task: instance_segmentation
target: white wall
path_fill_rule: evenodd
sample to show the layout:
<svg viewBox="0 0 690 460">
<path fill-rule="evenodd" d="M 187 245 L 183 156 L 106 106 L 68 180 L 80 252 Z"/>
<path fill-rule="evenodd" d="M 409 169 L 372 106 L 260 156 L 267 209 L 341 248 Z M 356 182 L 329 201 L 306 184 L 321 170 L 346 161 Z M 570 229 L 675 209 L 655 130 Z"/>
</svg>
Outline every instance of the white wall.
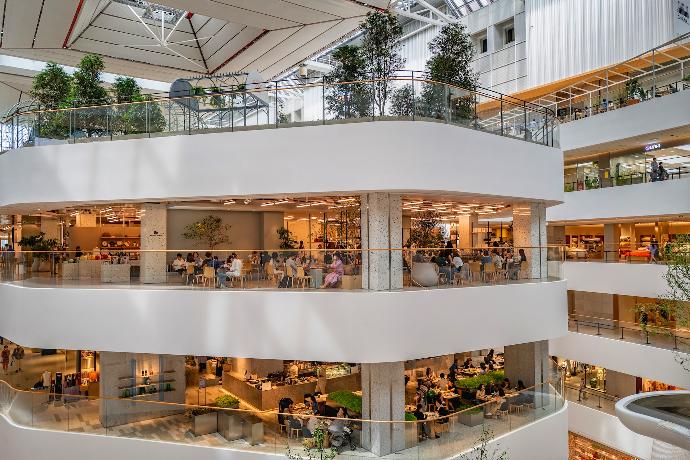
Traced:
<svg viewBox="0 0 690 460">
<path fill-rule="evenodd" d="M 690 105 L 690 91 L 683 91 L 676 93 L 604 113 L 560 125 L 560 145 L 567 159 L 570 151 L 580 148 L 611 142 L 683 126 L 690 124 L 690 117 L 688 109 Z"/>
<path fill-rule="evenodd" d="M 628 454 L 646 460 L 651 459 L 652 439 L 634 432 L 625 427 L 616 416 L 573 402 L 569 402 L 568 417 L 568 427 L 570 431 Z"/>
<path fill-rule="evenodd" d="M 1 458 L 9 460 L 35 460 L 39 459 L 62 460 L 70 460 L 76 457 L 104 460 L 148 460 L 152 459 L 183 460 L 265 460 L 286 459 L 283 446 L 277 446 L 276 453 L 246 452 L 235 450 L 153 441 L 65 432 L 40 430 L 20 427 L 12 423 L 4 416 L 0 416 L 0 432 Z M 568 403 L 556 413 L 495 439 L 489 446 L 499 443 L 500 449 L 509 452 L 511 459 L 550 460 L 567 460 Z M 269 437 L 267 443 L 270 449 L 273 445 Z"/>
<path fill-rule="evenodd" d="M 549 340 L 549 352 L 552 356 L 556 356 L 594 365 L 636 376 L 659 381 L 684 388 L 690 387 L 690 374 L 677 362 L 673 351 L 599 336 L 572 332 L 568 333 L 560 338 Z"/>
<path fill-rule="evenodd" d="M 568 289 L 571 290 L 656 298 L 667 292 L 668 286 L 663 277 L 667 270 L 666 265 L 658 264 L 626 263 L 582 262 L 564 262 L 563 267 L 564 276 L 567 280 Z"/>
<path fill-rule="evenodd" d="M 0 206 L 19 203 L 47 203 L 195 198 L 234 195 L 270 195 L 389 190 L 448 191 L 543 200 L 562 201 L 562 153 L 557 149 L 455 126 L 428 122 L 396 122 L 390 121 L 272 129 L 112 141 L 71 145 L 55 145 L 12 150 L 0 156 Z M 540 180 L 516 180 L 516 178 L 537 177 Z M 501 166 L 487 169 L 487 164 Z"/>
<path fill-rule="evenodd" d="M 535 86 L 552 82 L 567 77 L 626 60 L 669 40 L 673 37 L 672 0 L 528 0 L 526 4 L 528 40 L 529 85 Z"/>
<path fill-rule="evenodd" d="M 242 291 L 198 290 L 30 288 L 6 284 L 0 285 L 0 302 L 3 306 L 3 319 L 0 323 L 0 335 L 29 347 L 80 349 L 187 355 L 231 356 L 276 359 L 295 359 L 344 362 L 392 362 L 540 340 L 562 336 L 567 330 L 566 281 L 479 287 L 388 292 L 338 291 L 246 290 Z"/>
<path fill-rule="evenodd" d="M 564 203 L 547 209 L 547 222 L 553 222 L 582 221 L 595 219 L 612 221 L 618 218 L 690 215 L 690 180 L 684 179 L 679 179 L 660 182 L 648 183 L 565 193 Z"/>
</svg>

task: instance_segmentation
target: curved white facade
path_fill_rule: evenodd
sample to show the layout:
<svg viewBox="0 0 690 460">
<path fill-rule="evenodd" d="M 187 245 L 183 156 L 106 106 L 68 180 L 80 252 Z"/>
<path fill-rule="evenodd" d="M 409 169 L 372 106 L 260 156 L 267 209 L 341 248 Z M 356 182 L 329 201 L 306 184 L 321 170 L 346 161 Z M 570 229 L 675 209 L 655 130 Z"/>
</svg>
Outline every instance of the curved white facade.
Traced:
<svg viewBox="0 0 690 460">
<path fill-rule="evenodd" d="M 31 288 L 7 284 L 0 285 L 0 298 L 4 307 L 0 334 L 26 346 L 44 348 L 88 349 L 186 355 L 233 356 L 259 358 L 349 362 L 390 362 L 555 338 L 567 334 L 566 280 L 558 281 L 475 287 L 383 292 L 350 291 L 326 292 L 276 290 L 212 291 L 129 289 Z"/>
<path fill-rule="evenodd" d="M 558 174 L 544 174 L 530 181 L 536 171 L 562 171 L 562 155 L 559 149 L 442 123 L 415 121 L 382 121 L 190 135 L 32 147 L 10 151 L 0 156 L 0 206 L 34 203 L 41 207 L 49 203 L 104 202 L 204 198 L 233 195 L 280 196 L 365 191 L 436 191 L 537 200 L 555 203 L 563 200 L 562 181 Z"/>
</svg>

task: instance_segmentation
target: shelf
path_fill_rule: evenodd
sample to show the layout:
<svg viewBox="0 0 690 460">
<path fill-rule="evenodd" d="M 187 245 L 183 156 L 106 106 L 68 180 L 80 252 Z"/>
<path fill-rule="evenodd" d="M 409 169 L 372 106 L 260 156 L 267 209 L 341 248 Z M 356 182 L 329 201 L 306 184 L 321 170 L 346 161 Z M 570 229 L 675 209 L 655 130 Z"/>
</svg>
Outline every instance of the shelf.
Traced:
<svg viewBox="0 0 690 460">
<path fill-rule="evenodd" d="M 153 381 L 147 384 L 141 384 L 122 386 L 118 386 L 119 390 L 136 388 L 147 387 L 165 384 L 168 383 L 173 383 L 177 380 L 172 379 L 174 380 Z"/>
<path fill-rule="evenodd" d="M 117 236 L 107 237 L 101 236 L 100 239 L 116 240 L 121 239 L 141 239 L 141 237 L 133 237 L 121 236 Z"/>
<path fill-rule="evenodd" d="M 124 399 L 122 400 L 131 399 L 143 399 L 144 397 L 151 396 L 155 396 L 162 393 L 171 393 L 175 391 L 176 390 L 172 387 L 170 391 L 157 391 L 153 393 L 146 393 L 144 394 L 125 397 L 121 397 L 118 399 Z"/>
<path fill-rule="evenodd" d="M 150 378 L 157 377 L 162 374 L 173 374 L 177 372 L 174 370 L 167 370 L 162 372 L 161 372 L 153 376 L 148 376 L 150 375 L 144 376 L 140 375 L 134 376 L 127 376 L 119 377 L 118 380 L 130 379 L 137 378 L 144 378 L 148 377 Z"/>
</svg>

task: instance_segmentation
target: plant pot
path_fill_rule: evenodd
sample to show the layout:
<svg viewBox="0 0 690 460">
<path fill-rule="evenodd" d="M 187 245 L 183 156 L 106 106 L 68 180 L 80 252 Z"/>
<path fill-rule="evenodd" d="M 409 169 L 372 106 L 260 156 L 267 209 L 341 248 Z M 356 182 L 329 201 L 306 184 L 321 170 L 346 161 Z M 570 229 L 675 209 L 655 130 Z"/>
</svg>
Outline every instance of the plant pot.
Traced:
<svg viewBox="0 0 690 460">
<path fill-rule="evenodd" d="M 625 106 L 628 106 L 636 104 L 640 102 L 640 100 L 636 98 L 631 98 L 626 101 Z"/>
<path fill-rule="evenodd" d="M 471 427 L 479 425 L 483 423 L 484 416 L 483 411 L 475 412 L 477 411 L 464 411 L 459 416 L 459 421 L 463 424 Z"/>
<path fill-rule="evenodd" d="M 412 264 L 411 277 L 413 284 L 426 287 L 435 286 L 439 285 L 438 266 L 434 263 L 421 263 L 417 262 Z"/>
<path fill-rule="evenodd" d="M 38 272 L 40 267 L 41 261 L 39 257 L 33 257 L 32 263 L 31 266 L 31 271 L 34 272 Z"/>
<path fill-rule="evenodd" d="M 216 432 L 218 431 L 218 418 L 216 413 L 212 412 L 207 414 L 192 416 L 192 431 L 195 436 L 200 436 Z"/>
<path fill-rule="evenodd" d="M 240 416 L 233 413 L 219 412 L 217 417 L 218 429 L 219 434 L 229 441 L 233 441 L 242 438 L 243 430 L 243 422 Z"/>
</svg>

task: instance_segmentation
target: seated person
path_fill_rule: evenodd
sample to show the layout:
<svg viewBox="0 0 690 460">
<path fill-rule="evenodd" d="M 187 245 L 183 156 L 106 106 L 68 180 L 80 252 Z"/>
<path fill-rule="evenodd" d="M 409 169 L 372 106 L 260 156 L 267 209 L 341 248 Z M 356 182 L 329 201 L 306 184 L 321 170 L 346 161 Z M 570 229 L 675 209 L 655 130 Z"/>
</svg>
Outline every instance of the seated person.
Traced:
<svg viewBox="0 0 690 460">
<path fill-rule="evenodd" d="M 487 367 L 485 363 L 481 361 L 480 366 L 481 371 L 480 369 L 479 375 L 483 375 L 486 374 L 487 370 Z"/>
<path fill-rule="evenodd" d="M 171 265 L 172 265 L 172 270 L 180 274 L 184 273 L 186 270 L 186 263 L 184 259 L 183 258 L 181 253 L 178 253 L 176 257 L 173 261 Z"/>
<path fill-rule="evenodd" d="M 321 288 L 335 287 L 341 279 L 344 274 L 344 266 L 338 254 L 334 254 L 332 257 L 333 262 L 328 266 L 333 270 L 325 276 L 323 286 L 322 284 Z"/>
<path fill-rule="evenodd" d="M 441 391 L 445 391 L 448 390 L 449 382 L 446 378 L 444 373 L 442 373 L 441 372 L 439 381 L 437 383 L 438 386 Z"/>
<path fill-rule="evenodd" d="M 318 419 L 314 416 L 310 416 L 307 421 L 306 424 L 304 424 L 302 428 L 303 434 L 305 438 L 309 438 L 313 437 L 314 432 L 318 425 Z"/>
<path fill-rule="evenodd" d="M 478 389 L 475 397 L 478 402 L 483 402 L 487 399 L 486 386 L 483 384 L 481 384 Z"/>
<path fill-rule="evenodd" d="M 472 368 L 472 359 L 473 358 L 469 357 L 464 361 L 463 366 L 464 369 L 469 369 L 471 366 Z"/>
<path fill-rule="evenodd" d="M 342 434 L 346 425 L 346 420 L 343 420 L 348 418 L 347 409 L 341 407 L 338 411 L 335 419 L 331 421 L 328 427 L 329 433 L 333 436 Z"/>
<path fill-rule="evenodd" d="M 494 262 L 492 258 L 489 254 L 488 250 L 484 250 L 482 254 L 482 256 L 480 260 L 481 266 L 481 271 L 484 271 L 484 267 L 486 264 L 490 264 Z"/>
<path fill-rule="evenodd" d="M 419 424 L 422 429 L 422 438 L 424 439 L 432 437 L 432 428 L 429 422 L 424 422 Z M 417 420 L 421 422 L 427 418 L 425 413 L 422 410 L 422 405 L 418 404 L 413 414 Z M 436 435 L 433 437 L 437 438 L 440 436 Z"/>
<path fill-rule="evenodd" d="M 499 270 L 503 268 L 503 264 L 504 260 L 503 259 L 500 255 L 497 250 L 493 250 L 492 253 L 493 253 L 491 258 L 495 266 L 495 268 Z"/>
</svg>

